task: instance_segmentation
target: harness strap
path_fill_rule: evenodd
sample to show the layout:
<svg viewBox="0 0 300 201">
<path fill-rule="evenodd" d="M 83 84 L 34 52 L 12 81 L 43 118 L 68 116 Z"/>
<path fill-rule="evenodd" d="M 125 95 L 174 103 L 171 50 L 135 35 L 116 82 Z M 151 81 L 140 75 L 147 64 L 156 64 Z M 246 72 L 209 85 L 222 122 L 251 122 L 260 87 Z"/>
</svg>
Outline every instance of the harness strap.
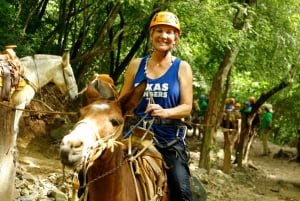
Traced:
<svg viewBox="0 0 300 201">
<path fill-rule="evenodd" d="M 156 146 L 162 149 L 171 147 L 178 143 L 178 142 L 182 142 L 183 141 L 181 137 L 175 137 L 177 138 L 171 141 L 165 145 L 160 144 L 156 138 L 154 138 L 155 142 L 155 146 Z"/>
<path fill-rule="evenodd" d="M 2 79 L 3 83 L 1 98 L 4 100 L 9 101 L 10 97 L 11 85 L 11 73 L 10 69 L 8 65 L 2 65 L 3 75 Z"/>
<path fill-rule="evenodd" d="M 144 115 L 142 118 L 137 116 L 133 116 L 132 118 L 131 116 L 131 120 L 133 124 L 138 124 L 144 121 L 153 121 L 153 124 L 164 125 L 170 125 L 179 126 L 188 125 L 188 124 L 180 119 L 164 119 L 158 118 L 146 119 L 146 118 Z"/>
<path fill-rule="evenodd" d="M 141 198 L 140 193 L 138 189 L 137 181 L 134 171 L 133 165 L 133 161 L 130 160 L 129 163 L 131 171 L 135 186 L 137 198 L 138 198 L 138 201 L 141 201 Z"/>
<path fill-rule="evenodd" d="M 35 84 L 32 82 L 27 78 L 23 75 L 20 74 L 20 77 L 24 79 L 24 81 L 32 87 L 36 94 L 39 90 L 39 87 Z"/>
<path fill-rule="evenodd" d="M 134 175 L 139 182 L 143 190 L 145 200 L 152 201 L 156 201 L 161 200 L 167 187 L 166 186 L 166 176 L 164 171 L 165 165 L 162 156 L 154 146 L 153 141 L 153 133 L 148 129 L 133 126 L 131 130 L 133 134 L 128 138 L 124 140 L 125 145 L 130 144 L 134 147 L 134 151 L 128 150 L 128 153 L 132 153 L 130 156 L 129 161 L 134 171 Z M 129 150 L 130 148 L 128 145 L 127 147 Z"/>
</svg>

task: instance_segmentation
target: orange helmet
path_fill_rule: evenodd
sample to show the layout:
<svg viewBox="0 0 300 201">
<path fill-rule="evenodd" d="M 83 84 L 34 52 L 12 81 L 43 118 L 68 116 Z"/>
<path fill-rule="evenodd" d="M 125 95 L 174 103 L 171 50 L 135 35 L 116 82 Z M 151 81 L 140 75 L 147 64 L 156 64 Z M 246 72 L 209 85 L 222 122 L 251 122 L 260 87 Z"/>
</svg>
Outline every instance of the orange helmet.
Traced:
<svg viewBox="0 0 300 201">
<path fill-rule="evenodd" d="M 241 104 L 240 103 L 236 103 L 235 106 L 235 108 L 240 108 L 241 106 Z"/>
<path fill-rule="evenodd" d="M 235 99 L 233 98 L 229 98 L 228 101 L 229 104 L 234 104 L 235 103 Z"/>
<path fill-rule="evenodd" d="M 254 104 L 256 100 L 257 99 L 253 96 L 249 97 L 249 99 L 250 103 Z"/>
<path fill-rule="evenodd" d="M 152 27 L 158 25 L 166 25 L 170 26 L 174 28 L 178 31 L 178 35 L 182 34 L 181 33 L 181 30 L 179 21 L 178 17 L 174 14 L 170 12 L 165 11 L 161 11 L 161 12 L 156 13 L 153 17 L 150 23 L 149 29 L 150 31 Z"/>
</svg>

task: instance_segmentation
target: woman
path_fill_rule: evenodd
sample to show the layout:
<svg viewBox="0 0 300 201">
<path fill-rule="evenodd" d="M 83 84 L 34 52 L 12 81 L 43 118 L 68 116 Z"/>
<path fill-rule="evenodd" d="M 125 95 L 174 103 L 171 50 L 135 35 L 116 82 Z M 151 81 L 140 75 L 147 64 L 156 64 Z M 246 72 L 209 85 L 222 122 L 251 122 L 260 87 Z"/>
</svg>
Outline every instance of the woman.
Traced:
<svg viewBox="0 0 300 201">
<path fill-rule="evenodd" d="M 167 171 L 170 201 L 189 201 L 193 200 L 189 182 L 190 174 L 188 164 L 188 156 L 184 140 L 186 128 L 179 119 L 189 117 L 192 107 L 193 98 L 192 79 L 192 71 L 189 64 L 172 55 L 172 51 L 176 49 L 181 31 L 178 18 L 173 13 L 163 11 L 155 14 L 152 19 L 149 28 L 151 43 L 152 41 L 153 51 L 151 55 L 140 58 L 133 59 L 129 65 L 125 75 L 125 80 L 120 95 L 121 96 L 125 94 L 144 79 L 147 79 L 147 87 L 143 97 L 135 112 L 136 118 L 145 118 L 144 127 L 151 124 L 151 128 L 155 134 L 156 146 L 163 156 L 165 161 L 170 168 Z"/>
</svg>

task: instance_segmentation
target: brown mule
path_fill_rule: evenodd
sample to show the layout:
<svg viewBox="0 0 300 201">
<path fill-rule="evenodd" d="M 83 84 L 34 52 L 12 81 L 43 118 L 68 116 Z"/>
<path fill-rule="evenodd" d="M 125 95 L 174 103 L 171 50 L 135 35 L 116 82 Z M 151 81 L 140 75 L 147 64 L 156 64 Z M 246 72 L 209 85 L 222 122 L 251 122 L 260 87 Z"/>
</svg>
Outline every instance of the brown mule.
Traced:
<svg viewBox="0 0 300 201">
<path fill-rule="evenodd" d="M 136 152 L 131 149 L 136 142 L 129 139 L 123 140 L 123 129 L 126 114 L 131 113 L 138 104 L 143 94 L 146 87 L 146 82 L 144 81 L 129 93 L 115 100 L 110 100 L 91 84 L 87 86 L 85 93 L 87 99 L 88 105 L 81 109 L 81 117 L 71 132 L 63 138 L 60 149 L 61 162 L 66 166 L 76 169 L 81 169 L 86 179 L 79 185 L 86 190 L 83 196 L 88 196 L 89 201 L 95 201 L 99 200 L 104 201 L 142 201 L 151 200 L 156 201 L 167 200 L 166 189 L 166 178 L 161 156 L 151 143 L 151 140 L 145 143 L 145 141 L 138 142 L 139 148 Z M 133 129 L 134 134 L 141 131 Z"/>
</svg>

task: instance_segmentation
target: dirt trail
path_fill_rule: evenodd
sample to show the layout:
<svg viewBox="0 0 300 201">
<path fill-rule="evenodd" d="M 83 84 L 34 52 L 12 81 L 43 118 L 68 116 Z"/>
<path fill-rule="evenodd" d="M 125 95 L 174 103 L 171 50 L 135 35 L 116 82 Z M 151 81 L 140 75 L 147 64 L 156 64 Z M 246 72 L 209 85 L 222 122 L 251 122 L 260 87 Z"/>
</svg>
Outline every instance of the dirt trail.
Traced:
<svg viewBox="0 0 300 201">
<path fill-rule="evenodd" d="M 237 201 L 254 201 L 258 200 L 263 201 L 300 201 L 300 164 L 295 162 L 289 162 L 289 158 L 273 158 L 274 154 L 282 149 L 290 153 L 295 153 L 295 148 L 277 146 L 272 144 L 270 146 L 273 153 L 268 156 L 262 156 L 261 143 L 257 139 L 251 150 L 250 161 L 259 169 L 247 168 L 239 169 L 233 166 L 229 175 L 223 174 L 220 170 L 222 166 L 222 160 L 214 156 L 213 166 L 210 174 L 203 176 L 203 182 L 208 194 L 208 201 L 220 200 Z M 62 174 L 62 167 L 59 160 L 58 149 L 59 151 L 59 141 L 52 139 L 48 134 L 34 138 L 31 133 L 22 134 L 19 140 L 19 153 L 18 157 L 19 165 L 27 172 L 41 179 L 46 178 L 53 173 Z M 199 143 L 196 138 L 188 138 L 188 142 L 191 146 L 191 154 L 192 158 L 191 169 L 197 168 L 199 157 L 197 150 Z M 222 146 L 222 136 L 220 136 L 219 145 Z M 220 146 L 218 153 L 222 155 L 222 150 Z M 35 125 L 38 125 L 35 121 Z"/>
<path fill-rule="evenodd" d="M 272 144 L 270 146 L 272 153 L 268 156 L 261 156 L 262 148 L 260 140 L 258 138 L 251 149 L 249 160 L 257 167 L 257 171 L 252 168 L 244 167 L 240 169 L 233 165 L 229 175 L 222 173 L 222 157 L 223 135 L 219 133 L 217 139 L 217 146 L 214 150 L 212 156 L 212 168 L 209 175 L 204 170 L 198 169 L 199 154 L 198 149 L 200 143 L 196 137 L 188 137 L 186 142 L 190 145 L 191 155 L 191 169 L 200 172 L 200 178 L 207 192 L 207 200 L 210 201 L 259 201 L 300 201 L 300 163 L 293 162 L 289 162 L 290 157 L 284 157 L 274 158 L 274 156 L 281 148 L 291 155 L 296 155 L 296 148 L 283 147 Z M 59 159 L 59 146 L 61 136 L 53 137 L 52 130 L 57 128 L 57 125 L 52 124 L 54 120 L 47 116 L 33 118 L 32 115 L 22 118 L 20 125 L 20 132 L 18 138 L 18 148 L 19 152 L 17 158 L 19 168 L 23 171 L 39 179 L 47 179 L 52 173 L 62 174 L 62 166 Z M 45 100 L 50 100 L 46 103 L 58 111 L 73 111 L 76 109 L 65 109 L 66 104 L 60 102 L 61 98 L 53 98 L 53 94 L 60 94 L 52 87 L 47 89 Z M 45 110 L 45 108 L 40 108 L 33 102 L 30 106 L 37 110 Z M 75 104 L 71 104 L 73 107 L 78 108 Z"/>
<path fill-rule="evenodd" d="M 260 139 L 256 139 L 252 146 L 250 153 L 249 160 L 257 169 L 249 167 L 244 167 L 240 169 L 233 164 L 229 176 L 221 172 L 222 164 L 223 152 L 222 148 L 223 144 L 223 134 L 220 132 L 217 137 L 218 147 L 215 151 L 212 157 L 213 159 L 211 172 L 208 176 L 204 176 L 204 185 L 208 193 L 208 201 L 224 200 L 233 201 L 231 200 L 240 201 L 300 201 L 300 163 L 295 162 L 291 162 L 291 158 L 296 155 L 296 148 L 279 146 L 269 143 L 270 148 L 272 153 L 268 156 L 263 156 L 262 145 Z M 195 137 L 188 140 L 193 149 L 199 145 Z M 192 152 L 195 162 L 192 164 L 198 165 L 199 153 Z M 278 154 L 281 149 L 284 154 L 281 154 L 279 158 Z"/>
</svg>

